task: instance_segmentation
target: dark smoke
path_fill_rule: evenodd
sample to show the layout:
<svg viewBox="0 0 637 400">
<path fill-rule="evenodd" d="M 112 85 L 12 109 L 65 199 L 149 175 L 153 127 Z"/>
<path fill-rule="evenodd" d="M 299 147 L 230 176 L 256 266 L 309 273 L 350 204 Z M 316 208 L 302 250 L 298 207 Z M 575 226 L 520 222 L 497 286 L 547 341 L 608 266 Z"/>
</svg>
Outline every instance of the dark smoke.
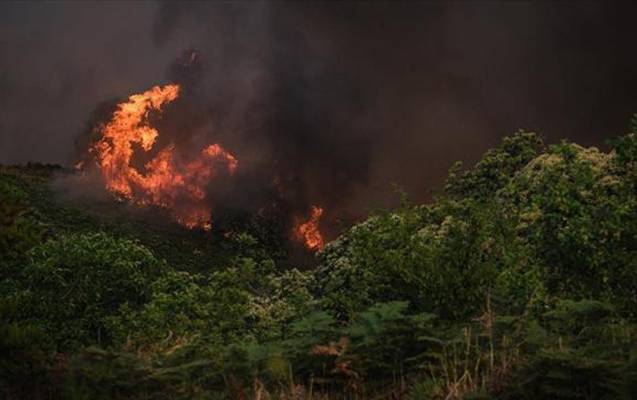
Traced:
<svg viewBox="0 0 637 400">
<path fill-rule="evenodd" d="M 397 197 L 390 188 L 393 182 L 404 188 L 415 201 L 426 200 L 438 188 L 453 160 L 472 162 L 502 136 L 523 128 L 541 132 L 550 142 L 565 138 L 587 145 L 602 145 L 605 139 L 624 132 L 629 116 L 637 110 L 636 39 L 635 6 L 629 3 L 597 2 L 512 2 L 336 2 L 314 3 L 266 2 L 123 3 L 3 4 L 0 9 L 0 163 L 34 161 L 70 163 L 73 158 L 73 143 L 97 104 L 144 90 L 156 84 L 178 81 L 185 87 L 184 96 L 168 110 L 172 117 L 158 121 L 165 140 L 174 140 L 186 148 L 199 149 L 204 142 L 217 141 L 239 157 L 241 174 L 225 185 L 210 188 L 214 206 L 253 210 L 272 199 L 295 212 L 305 212 L 312 202 L 326 206 L 329 218 L 351 219 L 364 214 L 372 207 L 390 205 Z"/>
</svg>

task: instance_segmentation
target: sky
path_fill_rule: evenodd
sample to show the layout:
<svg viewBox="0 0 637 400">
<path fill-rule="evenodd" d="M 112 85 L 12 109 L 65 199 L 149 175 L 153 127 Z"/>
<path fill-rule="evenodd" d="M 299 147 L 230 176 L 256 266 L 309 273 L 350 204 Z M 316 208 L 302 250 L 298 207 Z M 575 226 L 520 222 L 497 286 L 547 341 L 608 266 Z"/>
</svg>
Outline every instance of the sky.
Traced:
<svg viewBox="0 0 637 400">
<path fill-rule="evenodd" d="M 637 24 L 633 23 L 637 8 L 629 3 L 601 2 L 287 2 L 71 2 L 1 2 L 0 7 L 0 163 L 11 164 L 33 161 L 71 165 L 94 110 L 100 105 L 174 80 L 189 79 L 193 95 L 181 118 L 198 121 L 181 134 L 189 137 L 203 132 L 239 154 L 246 165 L 272 165 L 291 171 L 289 179 L 297 179 L 305 195 L 344 208 L 387 204 L 394 197 L 390 189 L 395 183 L 416 199 L 424 199 L 440 189 L 449 166 L 458 159 L 470 165 L 504 136 L 521 129 L 539 132 L 549 143 L 566 139 L 586 145 L 603 146 L 607 139 L 625 132 L 630 115 L 637 111 Z M 196 49 L 204 63 L 199 76 L 179 70 L 179 56 Z"/>
</svg>

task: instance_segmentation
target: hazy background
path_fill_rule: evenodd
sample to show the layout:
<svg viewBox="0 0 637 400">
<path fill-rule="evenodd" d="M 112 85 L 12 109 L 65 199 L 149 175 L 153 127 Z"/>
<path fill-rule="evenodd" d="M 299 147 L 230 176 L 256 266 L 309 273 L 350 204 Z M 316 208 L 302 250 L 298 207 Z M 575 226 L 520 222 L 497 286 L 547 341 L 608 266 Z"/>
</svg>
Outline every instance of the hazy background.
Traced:
<svg viewBox="0 0 637 400">
<path fill-rule="evenodd" d="M 597 2 L 470 2 L 421 3 L 411 2 L 304 3 L 242 2 L 180 3 L 132 2 L 0 3 L 0 163 L 46 162 L 70 165 L 76 155 L 74 143 L 85 130 L 91 113 L 101 103 L 176 80 L 187 84 L 190 95 L 181 112 L 184 137 L 213 139 L 228 148 L 256 173 L 262 165 L 298 187 L 304 202 L 318 202 L 344 210 L 390 203 L 392 183 L 397 183 L 419 201 L 438 189 L 452 161 L 472 162 L 502 137 L 521 128 L 541 132 L 549 142 L 565 138 L 587 145 L 602 145 L 607 138 L 624 133 L 630 115 L 637 110 L 637 26 L 635 19 L 637 8 L 629 3 Z M 196 69 L 184 67 L 180 58 L 190 49 L 196 50 L 202 60 Z"/>
</svg>

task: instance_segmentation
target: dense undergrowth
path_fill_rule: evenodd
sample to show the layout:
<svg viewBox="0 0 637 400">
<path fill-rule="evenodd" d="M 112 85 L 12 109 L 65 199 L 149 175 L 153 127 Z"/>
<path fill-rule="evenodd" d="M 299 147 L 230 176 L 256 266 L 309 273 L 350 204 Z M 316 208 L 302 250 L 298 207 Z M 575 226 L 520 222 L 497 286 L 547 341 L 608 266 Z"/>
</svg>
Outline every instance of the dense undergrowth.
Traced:
<svg viewBox="0 0 637 400">
<path fill-rule="evenodd" d="M 521 132 L 506 138 L 471 169 L 454 166 L 439 197 L 430 205 L 403 205 L 400 209 L 378 213 L 350 229 L 318 254 L 318 267 L 309 270 L 295 269 L 283 261 L 285 251 L 266 221 L 244 221 L 230 238 L 183 230 L 157 218 L 131 217 L 127 205 L 110 203 L 98 209 L 62 199 L 49 187 L 53 177 L 64 172 L 52 166 L 1 167 L 0 174 L 0 396 L 12 399 L 637 399 L 637 137 L 634 133 L 612 140 L 608 153 L 568 143 L 546 146 L 536 134 Z"/>
</svg>

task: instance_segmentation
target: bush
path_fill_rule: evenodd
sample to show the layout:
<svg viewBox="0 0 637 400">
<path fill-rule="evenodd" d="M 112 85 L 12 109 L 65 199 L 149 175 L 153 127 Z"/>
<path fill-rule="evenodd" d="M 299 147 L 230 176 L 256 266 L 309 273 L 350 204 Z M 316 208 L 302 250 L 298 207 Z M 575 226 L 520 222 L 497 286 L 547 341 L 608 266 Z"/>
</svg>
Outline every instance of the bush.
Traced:
<svg viewBox="0 0 637 400">
<path fill-rule="evenodd" d="M 451 177 L 447 185 L 448 195 L 430 206 L 405 208 L 392 213 L 381 213 L 356 226 L 331 244 L 320 254 L 321 263 L 316 271 L 317 293 L 325 309 L 344 319 L 376 302 L 406 300 L 419 312 L 434 312 L 444 319 L 459 320 L 473 316 L 487 293 L 491 293 L 496 308 L 505 313 L 524 312 L 530 306 L 537 315 L 543 306 L 557 298 L 594 299 L 609 301 L 625 316 L 634 317 L 637 303 L 637 226 L 635 186 L 629 177 L 634 164 L 631 135 L 617 142 L 614 152 L 606 153 L 566 143 L 550 147 L 534 158 L 542 144 L 533 134 L 521 134 L 503 140 L 501 147 L 486 154 L 473 170 Z M 484 183 L 496 173 L 495 186 Z"/>
<path fill-rule="evenodd" d="M 46 335 L 33 322 L 16 321 L 16 315 L 19 311 L 16 303 L 4 299 L 0 304 L 0 355 L 0 397 L 5 398 L 27 398 L 34 393 L 43 394 L 50 383 L 49 378 L 49 368 L 52 361 L 51 357 L 52 349 Z"/>
<path fill-rule="evenodd" d="M 637 144 L 635 132 L 612 141 L 610 153 L 569 143 L 545 147 L 536 134 L 520 133 L 505 139 L 471 169 L 452 168 L 442 196 L 427 206 L 404 206 L 391 212 L 380 212 L 350 229 L 319 253 L 319 267 L 312 271 L 284 270 L 273 261 L 282 253 L 277 240 L 266 237 L 277 229 L 256 229 L 257 220 L 242 216 L 225 221 L 235 232 L 228 237 L 165 226 L 156 232 L 132 221 L 119 233 L 134 234 L 177 263 L 169 268 L 143 245 L 103 233 L 59 235 L 42 244 L 41 207 L 32 204 L 49 204 L 46 190 L 32 193 L 17 180 L 0 174 L 0 191 L 9 201 L 0 204 L 2 287 L 0 314 L 0 383 L 5 397 L 46 397 L 40 389 L 52 384 L 51 398 L 225 398 L 439 398 L 564 399 L 635 398 L 637 295 Z M 102 225 L 60 205 L 48 220 L 47 233 L 62 232 L 81 226 L 86 232 Z M 45 173 L 33 177 L 42 184 Z"/>
<path fill-rule="evenodd" d="M 534 133 L 520 131 L 512 136 L 503 138 L 499 147 L 486 152 L 481 159 L 473 168 L 462 172 L 462 163 L 458 162 L 452 167 L 444 187 L 444 194 L 455 199 L 471 198 L 485 200 L 492 197 L 500 189 L 523 167 L 540 153 L 544 147 L 542 140 Z"/>
<path fill-rule="evenodd" d="M 28 204 L 28 194 L 4 177 L 0 181 L 0 224 L 0 260 L 0 282 L 13 278 L 23 265 L 26 259 L 25 255 L 28 250 L 40 242 L 44 231 L 42 227 L 33 216 Z"/>
<path fill-rule="evenodd" d="M 457 320 L 469 317 L 478 312 L 487 292 L 491 290 L 503 270 L 529 265 L 523 244 L 516 241 L 513 221 L 500 213 L 499 207 L 486 205 L 471 199 L 460 201 L 453 200 L 427 208 L 417 207 L 375 217 L 355 227 L 348 233 L 326 247 L 322 254 L 322 263 L 316 271 L 317 294 L 326 310 L 331 310 L 344 320 L 377 302 L 408 301 L 413 309 L 419 312 L 435 313 L 444 319 Z M 534 289 L 525 288 L 530 294 Z"/>
<path fill-rule="evenodd" d="M 573 144 L 564 143 L 549 148 L 547 152 L 533 160 L 514 177 L 500 194 L 510 214 L 518 219 L 517 236 L 526 242 L 536 265 L 540 266 L 547 290 L 553 295 L 580 299 L 591 298 L 609 300 L 618 306 L 622 312 L 634 315 L 637 283 L 637 249 L 631 245 L 637 238 L 637 225 L 634 211 L 637 206 L 635 194 L 625 186 L 629 183 L 614 169 L 616 153 L 606 154 L 594 148 L 586 149 Z"/>
<path fill-rule="evenodd" d="M 117 313 L 124 303 L 136 308 L 149 299 L 151 284 L 156 278 L 165 272 L 166 266 L 154 257 L 150 251 L 140 245 L 125 239 L 116 239 L 103 233 L 63 235 L 31 249 L 28 254 L 28 263 L 20 276 L 21 292 L 16 295 L 22 305 L 24 318 L 34 318 L 62 349 L 74 348 L 81 344 L 110 343 L 109 333 L 105 329 L 106 318 Z"/>
</svg>

